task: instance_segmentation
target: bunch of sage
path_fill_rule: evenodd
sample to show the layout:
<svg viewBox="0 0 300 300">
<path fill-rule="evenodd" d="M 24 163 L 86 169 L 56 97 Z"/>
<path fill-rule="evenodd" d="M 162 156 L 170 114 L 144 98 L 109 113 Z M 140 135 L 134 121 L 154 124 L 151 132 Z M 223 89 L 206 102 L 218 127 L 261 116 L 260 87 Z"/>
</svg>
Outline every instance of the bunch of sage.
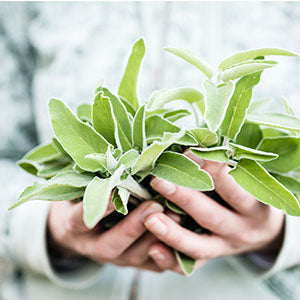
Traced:
<svg viewBox="0 0 300 300">
<path fill-rule="evenodd" d="M 137 92 L 137 81 L 140 68 L 145 52 L 144 40 L 140 39 L 134 45 L 121 82 L 117 94 L 113 94 L 110 90 L 103 86 L 98 87 L 92 104 L 83 104 L 78 107 L 76 116 L 61 100 L 53 99 L 49 100 L 49 111 L 55 136 L 51 142 L 34 148 L 19 161 L 19 166 L 29 173 L 47 180 L 34 183 L 23 191 L 13 208 L 27 201 L 36 200 L 58 201 L 67 200 L 83 201 L 84 211 L 84 221 L 87 227 L 92 228 L 100 221 L 104 228 L 110 228 L 143 201 L 151 198 L 161 202 L 169 209 L 178 213 L 190 224 L 190 229 L 198 233 L 199 229 L 180 208 L 159 195 L 155 195 L 149 185 L 149 177 L 156 176 L 178 185 L 205 192 L 213 191 L 214 185 L 211 176 L 183 154 L 185 149 L 191 148 L 192 152 L 204 159 L 228 164 L 231 169 L 229 173 L 238 184 L 260 201 L 283 210 L 290 215 L 299 216 L 300 174 L 300 120 L 296 118 L 286 100 L 282 99 L 286 114 L 272 113 L 260 114 L 261 108 L 269 102 L 265 100 L 256 101 L 250 104 L 253 88 L 259 83 L 262 72 L 266 69 L 275 67 L 278 63 L 264 58 L 273 55 L 298 56 L 294 53 L 280 49 L 268 48 L 248 51 L 236 54 L 222 61 L 217 71 L 195 54 L 182 48 L 170 47 L 163 48 L 188 62 L 200 70 L 206 78 L 203 82 L 202 91 L 192 87 L 185 87 L 154 91 L 149 99 L 143 104 L 138 101 Z M 174 251 L 185 275 L 190 275 L 194 269 L 195 261 L 181 253 Z M 179 125 L 177 120 L 191 115 L 196 119 L 197 126 L 191 130 Z M 174 109 L 166 108 L 166 104 L 176 100 L 185 100 L 191 109 Z M 115 213 L 101 220 L 111 198 L 115 208 Z"/>
</svg>

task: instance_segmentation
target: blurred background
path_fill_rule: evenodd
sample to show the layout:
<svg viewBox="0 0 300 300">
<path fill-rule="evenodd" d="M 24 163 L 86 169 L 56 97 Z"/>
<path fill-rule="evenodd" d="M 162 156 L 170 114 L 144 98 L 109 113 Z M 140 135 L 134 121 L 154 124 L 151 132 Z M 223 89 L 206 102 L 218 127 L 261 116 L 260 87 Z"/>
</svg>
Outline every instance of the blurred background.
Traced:
<svg viewBox="0 0 300 300">
<path fill-rule="evenodd" d="M 54 96 L 63 100 L 74 108 L 80 103 L 92 101 L 94 91 L 100 79 L 104 79 L 106 85 L 113 91 L 117 90 L 132 44 L 141 36 L 145 37 L 147 50 L 139 82 L 139 93 L 141 101 L 146 101 L 154 89 L 178 87 L 187 85 L 202 89 L 201 82 L 203 77 L 197 69 L 161 50 L 166 45 L 180 46 L 194 51 L 216 68 L 222 59 L 239 51 L 263 47 L 280 47 L 300 53 L 300 2 L 279 1 L 275 2 L 210 2 L 81 2 L 0 2 L 0 176 L 1 195 L 14 202 L 18 194 L 32 179 L 16 167 L 15 161 L 31 148 L 40 142 L 45 141 L 52 135 L 47 112 L 47 103 L 49 98 Z M 275 104 L 271 105 L 272 110 L 283 110 L 279 100 L 282 95 L 287 98 L 297 115 L 300 115 L 300 60 L 296 58 L 280 58 L 278 67 L 264 72 L 260 86 L 255 88 L 254 99 L 272 96 Z M 5 207 L 0 202 L 0 218 Z"/>
</svg>

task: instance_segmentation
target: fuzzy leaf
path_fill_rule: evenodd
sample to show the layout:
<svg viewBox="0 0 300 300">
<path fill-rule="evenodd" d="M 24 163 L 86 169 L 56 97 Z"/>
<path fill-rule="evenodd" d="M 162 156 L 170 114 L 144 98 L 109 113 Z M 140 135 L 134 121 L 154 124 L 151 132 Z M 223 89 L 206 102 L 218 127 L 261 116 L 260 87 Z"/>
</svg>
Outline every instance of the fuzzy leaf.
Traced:
<svg viewBox="0 0 300 300">
<path fill-rule="evenodd" d="M 226 136 L 231 139 L 235 139 L 236 136 L 239 132 L 245 120 L 246 116 L 246 112 L 250 102 L 252 95 L 252 88 L 259 83 L 261 73 L 254 73 L 256 74 L 246 76 L 240 79 L 236 84 L 234 93 L 232 97 L 228 106 L 224 120 L 221 126 L 222 134 Z"/>
<path fill-rule="evenodd" d="M 218 136 L 217 134 L 210 131 L 209 129 L 205 128 L 195 128 L 195 129 L 188 130 L 198 142 L 201 146 L 205 147 L 209 147 L 215 145 L 218 141 Z"/>
<path fill-rule="evenodd" d="M 62 160 L 56 160 L 47 163 L 40 168 L 37 173 L 37 176 L 49 179 L 50 178 L 57 175 L 59 173 L 72 169 L 74 164 L 69 162 L 70 161 Z"/>
<path fill-rule="evenodd" d="M 268 161 L 276 159 L 278 156 L 279 155 L 274 153 L 268 152 L 266 152 L 254 149 L 240 145 L 232 143 L 228 143 L 235 149 L 233 156 L 236 160 L 239 160 L 245 158 L 260 161 Z"/>
<path fill-rule="evenodd" d="M 110 198 L 112 191 L 120 180 L 120 178 L 124 170 L 124 166 L 122 166 L 114 172 L 110 178 L 101 179 L 98 177 L 94 177 L 92 181 L 88 185 L 84 194 L 83 201 L 83 205 L 84 217 L 83 215 L 85 225 L 89 228 L 93 228 L 102 218 L 106 211 Z"/>
<path fill-rule="evenodd" d="M 106 139 L 110 143 L 116 147 L 116 140 L 115 136 L 116 132 L 115 120 L 113 112 L 112 105 L 109 98 L 103 95 L 103 91 L 99 91 L 95 96 L 93 105 L 92 110 L 92 121 L 94 129 Z"/>
<path fill-rule="evenodd" d="M 130 192 L 123 188 L 119 187 L 114 190 L 114 191 L 112 199 L 112 203 L 114 204 L 116 210 L 124 215 L 126 215 L 128 212 L 127 206 L 130 194 Z"/>
<path fill-rule="evenodd" d="M 179 265 L 184 273 L 187 277 L 191 276 L 195 269 L 196 261 L 193 259 L 187 256 L 182 253 L 175 250 L 174 249 L 176 259 Z"/>
<path fill-rule="evenodd" d="M 77 107 L 77 115 L 80 120 L 87 122 L 91 124 L 92 124 L 92 106 L 89 104 L 82 104 Z"/>
<path fill-rule="evenodd" d="M 150 169 L 150 168 L 154 167 L 155 162 L 164 150 L 184 136 L 185 132 L 185 130 L 181 130 L 180 132 L 176 133 L 165 133 L 163 138 L 161 142 L 157 141 L 154 142 L 144 150 L 135 163 L 132 168 L 132 174 L 134 174 L 138 172 L 138 171 Z"/>
<path fill-rule="evenodd" d="M 191 112 L 185 109 L 179 109 L 177 110 L 167 111 L 167 112 L 163 114 L 163 117 L 171 122 L 174 122 L 184 117 L 191 115 Z"/>
<path fill-rule="evenodd" d="M 290 116 L 278 113 L 264 113 L 266 114 L 256 115 L 248 115 L 247 117 L 247 121 L 251 123 L 262 125 L 270 127 L 278 128 L 296 131 L 300 131 L 300 120 L 294 116 Z"/>
<path fill-rule="evenodd" d="M 186 213 L 180 208 L 175 204 L 172 202 L 166 199 L 163 200 L 165 200 L 165 204 L 168 209 L 178 214 L 185 215 Z"/>
<path fill-rule="evenodd" d="M 280 137 L 270 138 L 264 138 L 258 146 L 257 149 L 264 151 L 272 152 L 278 154 L 279 156 L 278 158 L 272 161 L 264 163 L 264 167 L 274 172 L 286 173 L 300 166 L 300 159 L 299 161 L 300 153 L 300 138 L 285 136 Z"/>
<path fill-rule="evenodd" d="M 145 105 L 143 105 L 137 111 L 133 121 L 133 129 L 132 134 L 133 134 L 132 138 L 133 142 L 133 146 L 137 149 L 141 151 L 145 149 L 147 146 L 146 138 L 145 123 Z"/>
<path fill-rule="evenodd" d="M 89 154 L 85 156 L 85 158 L 93 160 L 97 162 L 98 162 L 98 168 L 100 172 L 103 172 L 108 171 L 107 162 L 106 154 L 98 153 L 92 153 L 94 154 Z"/>
<path fill-rule="evenodd" d="M 270 68 L 276 66 L 277 62 L 272 61 L 268 61 L 262 60 L 263 61 L 254 60 L 256 61 L 251 61 L 246 63 L 234 66 L 233 67 L 228 69 L 221 73 L 221 79 L 225 82 L 230 81 L 228 80 L 233 80 L 255 73 L 260 72 L 268 68 Z"/>
<path fill-rule="evenodd" d="M 132 49 L 132 52 L 128 61 L 125 72 L 122 79 L 119 87 L 118 94 L 128 100 L 136 110 L 139 106 L 137 95 L 137 84 L 138 76 L 142 60 L 145 54 L 145 44 L 142 38 L 136 41 Z"/>
<path fill-rule="evenodd" d="M 273 100 L 272 98 L 265 98 L 263 99 L 257 100 L 253 102 L 250 104 L 247 112 L 248 114 L 252 114 L 261 113 L 264 108 L 265 107 L 270 104 Z"/>
<path fill-rule="evenodd" d="M 178 185 L 202 191 L 212 190 L 214 187 L 211 177 L 207 172 L 203 170 L 195 163 L 187 157 L 185 155 L 168 151 L 166 151 L 158 158 L 156 167 L 152 170 L 151 174 L 158 177 L 169 181 L 177 185 Z"/>
<path fill-rule="evenodd" d="M 241 128 L 236 138 L 236 143 L 250 148 L 256 148 L 259 143 L 262 139 L 263 138 L 262 134 L 262 130 L 260 129 L 259 125 L 245 122 Z"/>
<path fill-rule="evenodd" d="M 113 108 L 113 111 L 117 126 L 118 134 L 118 140 L 116 141 L 118 145 L 118 147 L 125 151 L 132 149 L 132 129 L 130 120 L 128 116 L 128 113 L 124 105 L 119 98 L 114 95 L 106 88 L 101 88 L 101 87 L 97 89 L 103 91 L 105 96 L 110 98 L 111 103 Z"/>
<path fill-rule="evenodd" d="M 197 55 L 188 50 L 178 47 L 164 47 L 163 49 L 166 51 L 171 53 L 183 59 L 191 64 L 197 68 L 203 73 L 210 79 L 213 75 L 214 72 L 212 67 L 206 62 L 203 60 Z"/>
<path fill-rule="evenodd" d="M 293 193 L 300 193 L 300 182 L 299 178 L 297 178 L 290 176 L 282 174 L 277 174 L 275 173 L 271 175 L 274 177 L 283 185 L 289 190 Z"/>
<path fill-rule="evenodd" d="M 258 200 L 262 202 L 283 210 L 289 215 L 300 216 L 300 207 L 298 201 L 295 196 L 265 170 L 261 165 L 254 161 L 246 159 L 242 159 L 233 170 L 232 169 L 229 173 L 241 187 L 254 196 Z"/>
<path fill-rule="evenodd" d="M 198 90 L 194 88 L 190 87 L 182 87 L 180 88 L 176 88 L 169 90 L 167 90 L 161 93 L 151 101 L 152 100 L 149 101 L 147 105 L 147 109 L 152 110 L 160 109 L 162 107 L 166 104 L 173 101 L 178 100 L 184 100 L 191 104 L 195 102 L 197 102 L 203 100 L 203 94 Z"/>
<path fill-rule="evenodd" d="M 139 152 L 133 148 L 122 155 L 119 159 L 116 167 L 118 168 L 119 166 L 124 165 L 126 169 L 131 168 L 134 164 L 138 158 L 139 156 Z"/>
<path fill-rule="evenodd" d="M 62 101 L 55 99 L 51 99 L 49 103 L 49 109 L 53 128 L 57 138 L 60 143 L 66 151 L 81 168 L 87 171 L 97 171 L 98 165 L 96 162 L 85 158 L 86 154 L 99 153 L 105 153 L 109 144 L 106 140 L 89 125 L 79 120 Z"/>
<path fill-rule="evenodd" d="M 204 98 L 205 106 L 205 111 L 204 118 L 206 123 L 208 127 L 212 132 L 216 132 L 219 128 L 224 120 L 225 114 L 231 98 L 234 91 L 234 85 L 232 81 L 217 86 L 212 82 L 208 80 L 205 80 L 203 85 L 206 93 L 206 97 Z"/>
<path fill-rule="evenodd" d="M 227 58 L 224 61 L 223 60 L 219 66 L 219 69 L 224 70 L 236 64 L 243 62 L 262 56 L 276 55 L 293 56 L 298 56 L 298 54 L 286 50 L 275 48 L 262 48 L 260 49 L 256 49 L 238 53 L 232 56 Z"/>
<path fill-rule="evenodd" d="M 217 146 L 219 147 L 205 148 L 196 148 L 192 147 L 191 150 L 192 152 L 201 158 L 207 160 L 219 162 L 228 162 L 228 157 L 227 152 L 230 151 L 231 151 L 230 148 L 223 146 Z"/>
<path fill-rule="evenodd" d="M 287 133 L 274 128 L 264 128 L 260 131 L 262 131 L 263 138 L 276 137 L 285 136 L 289 135 Z M 251 125 L 255 125 L 257 124 L 253 124 Z"/>
</svg>

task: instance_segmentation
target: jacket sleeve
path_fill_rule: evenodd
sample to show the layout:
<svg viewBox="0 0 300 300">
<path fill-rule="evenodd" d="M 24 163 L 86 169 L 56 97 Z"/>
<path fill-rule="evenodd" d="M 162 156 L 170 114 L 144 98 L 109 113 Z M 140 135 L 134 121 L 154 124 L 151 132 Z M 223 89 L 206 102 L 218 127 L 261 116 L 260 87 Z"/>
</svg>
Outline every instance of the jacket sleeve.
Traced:
<svg viewBox="0 0 300 300">
<path fill-rule="evenodd" d="M 285 218 L 283 243 L 281 247 L 280 251 L 272 256 L 263 256 L 259 254 L 255 253 L 250 253 L 229 258 L 229 261 L 235 266 L 242 272 L 250 276 L 257 278 L 266 279 L 279 272 L 283 270 L 300 264 L 300 243 L 298 237 L 300 230 L 300 217 L 286 216 Z"/>
</svg>

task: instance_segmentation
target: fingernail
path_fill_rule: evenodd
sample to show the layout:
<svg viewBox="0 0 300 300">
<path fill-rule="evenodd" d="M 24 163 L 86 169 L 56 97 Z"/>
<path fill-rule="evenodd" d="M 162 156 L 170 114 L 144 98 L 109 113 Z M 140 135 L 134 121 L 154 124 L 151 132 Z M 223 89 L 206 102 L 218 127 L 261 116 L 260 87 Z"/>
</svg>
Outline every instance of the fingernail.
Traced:
<svg viewBox="0 0 300 300">
<path fill-rule="evenodd" d="M 170 182 L 156 177 L 156 178 L 153 179 L 150 184 L 151 184 L 152 187 L 158 191 L 166 195 L 170 195 L 174 193 L 176 189 L 176 186 L 172 183 Z"/>
<path fill-rule="evenodd" d="M 144 222 L 144 221 L 147 217 L 153 213 L 158 212 L 163 212 L 164 210 L 164 209 L 159 203 L 155 202 L 153 203 L 148 207 L 147 207 L 141 215 L 142 222 Z"/>
<path fill-rule="evenodd" d="M 160 252 L 159 250 L 155 249 L 150 251 L 149 252 L 148 254 L 152 257 L 153 257 L 157 260 L 163 261 L 164 259 L 165 261 L 165 255 Z"/>
<path fill-rule="evenodd" d="M 190 150 L 185 151 L 185 155 L 187 156 L 195 162 L 201 167 L 204 165 L 204 160 L 194 153 L 189 149 Z"/>
<path fill-rule="evenodd" d="M 157 217 L 156 216 L 149 219 L 149 220 L 145 222 L 145 226 L 150 229 L 152 233 L 159 235 L 163 235 L 167 234 L 168 230 L 166 225 Z"/>
</svg>

